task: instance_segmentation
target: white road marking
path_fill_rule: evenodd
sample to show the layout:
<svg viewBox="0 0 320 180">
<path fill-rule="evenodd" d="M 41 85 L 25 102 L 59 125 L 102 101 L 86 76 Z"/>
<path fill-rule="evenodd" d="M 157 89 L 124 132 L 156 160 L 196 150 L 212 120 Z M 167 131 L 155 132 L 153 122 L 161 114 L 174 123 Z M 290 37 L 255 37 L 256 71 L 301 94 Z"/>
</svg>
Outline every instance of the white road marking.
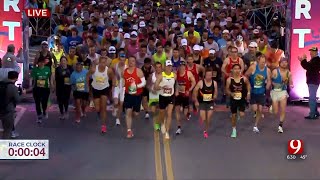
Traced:
<svg viewBox="0 0 320 180">
<path fill-rule="evenodd" d="M 15 127 L 17 125 L 22 118 L 22 117 L 24 114 L 26 110 L 27 109 L 21 106 L 17 106 L 17 110 L 18 108 L 21 110 L 17 111 L 17 115 L 15 119 L 15 123 L 14 121 Z M 1 122 L 0 127 L 0 132 L 2 132 L 3 131 L 2 124 Z"/>
</svg>

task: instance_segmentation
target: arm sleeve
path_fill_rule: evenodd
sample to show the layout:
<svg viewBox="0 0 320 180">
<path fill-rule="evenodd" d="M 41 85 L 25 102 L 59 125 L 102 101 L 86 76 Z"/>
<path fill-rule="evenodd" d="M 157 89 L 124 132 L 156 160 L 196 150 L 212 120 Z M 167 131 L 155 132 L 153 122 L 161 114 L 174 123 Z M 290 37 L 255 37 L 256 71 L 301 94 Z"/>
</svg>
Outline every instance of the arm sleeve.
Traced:
<svg viewBox="0 0 320 180">
<path fill-rule="evenodd" d="M 140 77 L 141 83 L 136 86 L 139 88 L 141 88 L 145 86 L 146 84 L 146 82 L 145 77 L 142 77 L 141 79 Z"/>
</svg>

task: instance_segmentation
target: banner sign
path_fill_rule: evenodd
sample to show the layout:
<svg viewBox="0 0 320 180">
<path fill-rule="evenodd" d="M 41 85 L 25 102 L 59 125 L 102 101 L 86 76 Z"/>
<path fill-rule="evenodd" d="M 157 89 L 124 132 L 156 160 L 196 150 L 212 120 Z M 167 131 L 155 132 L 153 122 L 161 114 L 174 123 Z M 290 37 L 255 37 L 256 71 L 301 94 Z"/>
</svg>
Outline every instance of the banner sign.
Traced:
<svg viewBox="0 0 320 180">
<path fill-rule="evenodd" d="M 16 53 L 22 46 L 23 39 L 22 36 L 23 31 L 22 26 L 22 15 L 24 4 L 24 0 L 4 0 L 0 1 L 0 57 L 2 58 L 4 54 L 5 54 L 7 50 L 7 46 L 10 44 L 14 44 L 16 48 Z"/>
<path fill-rule="evenodd" d="M 291 48 L 290 53 L 290 67 L 292 74 L 293 82 L 295 87 L 291 90 L 290 95 L 292 99 L 297 99 L 305 97 L 309 97 L 308 89 L 306 82 L 306 71 L 302 68 L 298 59 L 298 56 L 303 56 L 303 54 L 306 54 L 308 58 L 306 59 L 310 60 L 310 56 L 309 49 L 312 47 L 318 47 L 320 50 L 320 15 L 319 11 L 320 7 L 320 0 L 291 0 L 291 30 L 290 41 L 289 38 Z M 318 91 L 317 97 L 320 97 L 320 91 Z M 290 22 L 290 19 L 287 20 Z"/>
</svg>

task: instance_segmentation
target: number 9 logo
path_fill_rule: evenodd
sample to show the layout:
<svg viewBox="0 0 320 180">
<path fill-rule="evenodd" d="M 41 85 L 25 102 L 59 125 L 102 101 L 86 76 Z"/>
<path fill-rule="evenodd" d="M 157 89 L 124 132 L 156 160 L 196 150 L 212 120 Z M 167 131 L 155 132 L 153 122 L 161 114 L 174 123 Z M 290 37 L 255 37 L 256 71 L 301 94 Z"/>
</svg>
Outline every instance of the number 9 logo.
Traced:
<svg viewBox="0 0 320 180">
<path fill-rule="evenodd" d="M 289 144 L 292 154 L 301 154 L 303 150 L 303 145 L 301 140 L 291 140 Z"/>
</svg>

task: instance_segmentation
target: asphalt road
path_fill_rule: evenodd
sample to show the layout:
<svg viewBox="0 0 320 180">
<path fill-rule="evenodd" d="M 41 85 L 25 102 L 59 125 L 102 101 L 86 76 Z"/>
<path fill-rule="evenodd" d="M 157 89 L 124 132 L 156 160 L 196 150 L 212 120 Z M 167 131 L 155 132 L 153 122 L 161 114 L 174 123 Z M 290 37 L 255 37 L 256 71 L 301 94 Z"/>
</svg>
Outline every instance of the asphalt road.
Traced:
<svg viewBox="0 0 320 180">
<path fill-rule="evenodd" d="M 253 134 L 252 129 L 254 119 L 251 112 L 247 112 L 246 117 L 238 123 L 238 138 L 234 139 L 230 138 L 231 128 L 228 110 L 223 107 L 218 108 L 214 116 L 208 139 L 202 137 L 201 123 L 194 114 L 189 122 L 185 121 L 183 127 L 183 134 L 176 136 L 174 134 L 176 127 L 174 122 L 170 141 L 166 141 L 160 133 L 154 133 L 151 120 L 143 119 L 144 112 L 134 122 L 134 129 L 135 137 L 129 140 L 125 138 L 126 130 L 123 119 L 121 127 L 116 127 L 113 116 L 109 113 L 108 133 L 102 137 L 99 133 L 100 124 L 96 119 L 96 114 L 92 112 L 79 124 L 74 124 L 72 114 L 69 120 L 62 121 L 58 119 L 57 108 L 51 106 L 48 119 L 40 126 L 36 124 L 33 105 L 23 105 L 18 108 L 25 109 L 17 125 L 17 129 L 20 134 L 20 139 L 50 139 L 50 160 L 18 160 L 12 161 L 4 160 L 0 161 L 0 179 L 140 179 L 178 179 L 239 179 L 320 179 L 320 169 L 319 165 L 320 159 L 320 145 L 319 141 L 320 135 L 320 120 L 309 121 L 302 118 L 309 112 L 306 107 L 293 106 L 288 108 L 287 119 L 284 125 L 284 134 L 277 134 L 278 120 L 266 112 L 260 127 L 261 134 Z M 306 160 L 286 160 L 287 144 L 290 139 L 299 139 L 304 140 Z"/>
</svg>

